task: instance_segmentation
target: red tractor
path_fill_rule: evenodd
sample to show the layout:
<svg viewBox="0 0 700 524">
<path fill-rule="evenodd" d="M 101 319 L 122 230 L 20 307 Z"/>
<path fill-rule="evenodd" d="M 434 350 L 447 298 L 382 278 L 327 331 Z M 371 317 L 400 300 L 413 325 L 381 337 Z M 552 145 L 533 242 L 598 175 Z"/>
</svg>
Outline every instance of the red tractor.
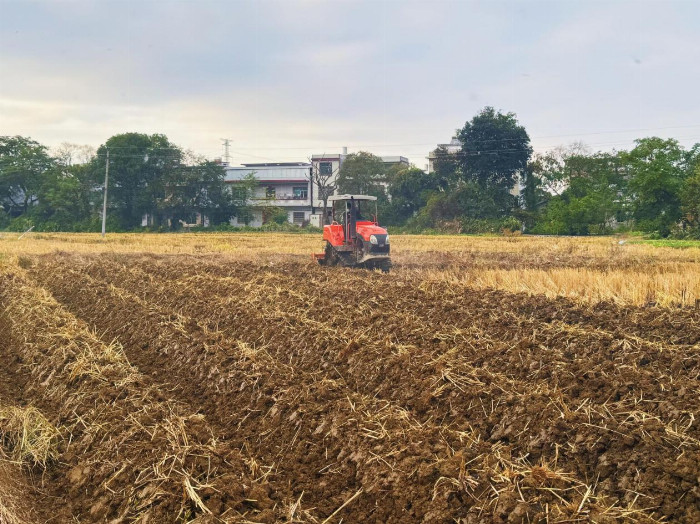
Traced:
<svg viewBox="0 0 700 524">
<path fill-rule="evenodd" d="M 376 197 L 363 195 L 339 195 L 328 198 L 332 206 L 327 218 L 328 224 L 324 226 L 323 237 L 325 244 L 325 251 L 321 254 L 314 254 L 313 258 L 321 265 L 330 266 L 339 265 L 347 267 L 357 267 L 371 269 L 379 269 L 384 272 L 390 272 L 391 266 L 389 236 L 386 229 L 378 226 Z M 372 201 L 374 214 L 369 216 L 370 208 Z"/>
</svg>

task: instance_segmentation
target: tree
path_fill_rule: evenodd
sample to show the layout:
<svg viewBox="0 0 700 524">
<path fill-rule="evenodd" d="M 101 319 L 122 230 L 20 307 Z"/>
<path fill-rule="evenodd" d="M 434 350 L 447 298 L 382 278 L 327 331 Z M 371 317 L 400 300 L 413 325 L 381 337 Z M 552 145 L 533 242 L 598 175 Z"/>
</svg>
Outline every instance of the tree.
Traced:
<svg viewBox="0 0 700 524">
<path fill-rule="evenodd" d="M 271 205 L 263 208 L 262 211 L 262 220 L 263 224 L 273 224 L 282 225 L 288 223 L 289 219 L 289 215 L 287 210 L 283 208 L 278 206 Z"/>
<path fill-rule="evenodd" d="M 13 216 L 27 213 L 38 200 L 38 194 L 44 173 L 53 167 L 54 163 L 48 154 L 46 147 L 27 137 L 15 136 L 0 136 L 0 203 L 7 213 Z"/>
<path fill-rule="evenodd" d="M 422 208 L 426 205 L 430 196 L 441 189 L 438 175 L 434 173 L 427 174 L 416 167 L 405 167 L 394 174 L 390 180 L 388 190 L 391 197 L 391 202 L 387 209 L 388 214 L 391 219 L 390 222 L 401 223 L 412 217 Z"/>
<path fill-rule="evenodd" d="M 689 229 L 693 236 L 700 237 L 700 164 L 697 164 L 694 174 L 686 179 L 680 195 L 681 203 L 681 208 L 685 227 Z"/>
<path fill-rule="evenodd" d="M 441 190 L 445 190 L 451 185 L 455 186 L 460 177 L 459 162 L 459 157 L 460 153 L 450 153 L 446 147 L 442 146 L 435 149 L 433 152 L 434 159 L 433 164 L 433 173 Z"/>
<path fill-rule="evenodd" d="M 531 162 L 529 165 L 524 177 L 524 184 L 523 199 L 524 209 L 530 212 L 535 212 L 551 198 L 551 194 L 544 189 L 542 180 L 537 174 L 539 167 L 536 162 Z"/>
<path fill-rule="evenodd" d="M 332 169 L 326 170 L 321 170 L 321 162 L 314 162 L 310 160 L 312 167 L 310 171 L 309 178 L 313 189 L 314 185 L 317 189 L 317 197 L 323 204 L 323 210 L 321 214 L 321 228 L 326 224 L 328 204 L 328 200 L 335 192 L 338 186 L 337 181 L 337 170 L 333 171 Z M 327 165 L 333 165 L 329 161 Z"/>
<path fill-rule="evenodd" d="M 87 145 L 82 145 L 65 142 L 52 150 L 52 155 L 59 164 L 66 166 L 72 166 L 78 164 L 86 164 L 90 162 L 95 158 L 96 152 L 94 147 Z"/>
<path fill-rule="evenodd" d="M 629 170 L 630 177 L 629 184 L 633 214 L 638 226 L 645 231 L 654 231 L 664 236 L 669 234 L 673 225 L 679 222 L 682 216 L 680 194 L 684 180 L 688 174 L 688 156 L 676 140 L 652 137 L 635 140 L 636 147 L 623 155 L 623 159 Z"/>
<path fill-rule="evenodd" d="M 517 121 L 514 113 L 504 114 L 496 111 L 491 107 L 486 107 L 457 132 L 457 137 L 462 144 L 462 150 L 456 153 L 449 153 L 445 148 L 434 150 L 435 158 L 434 167 L 441 185 L 449 187 L 453 197 L 444 197 L 451 203 L 445 211 L 449 215 L 461 216 L 473 218 L 501 218 L 510 214 L 513 209 L 517 207 L 518 198 L 510 193 L 518 176 L 525 174 L 532 150 L 527 132 Z M 453 207 L 461 204 L 467 206 L 462 210 Z"/>
<path fill-rule="evenodd" d="M 625 172 L 622 168 L 617 153 L 598 153 L 594 155 L 583 155 L 573 154 L 564 156 L 557 175 L 551 176 L 549 180 L 558 180 L 557 184 L 563 184 L 565 189 L 550 199 L 544 212 L 536 218 L 535 232 L 554 234 L 563 234 L 582 235 L 607 232 L 613 224 L 626 218 L 624 198 L 625 190 Z"/>
<path fill-rule="evenodd" d="M 543 190 L 554 195 L 561 195 L 564 190 L 569 186 L 571 178 L 576 175 L 569 160 L 573 157 L 583 157 L 590 156 L 590 149 L 584 144 L 580 142 L 575 142 L 567 146 L 560 146 L 556 147 L 544 154 L 536 154 L 531 162 L 532 172 L 538 179 L 538 186 Z"/>
<path fill-rule="evenodd" d="M 86 229 L 86 225 L 91 218 L 97 218 L 97 210 L 99 206 L 101 194 L 94 179 L 94 174 L 89 165 L 75 165 L 67 166 L 59 164 L 46 172 L 43 177 L 38 192 L 38 203 L 30 213 L 37 218 L 43 229 L 49 229 L 66 231 Z"/>
<path fill-rule="evenodd" d="M 228 186 L 232 198 L 236 206 L 235 216 L 237 217 L 239 223 L 249 224 L 254 218 L 253 212 L 249 203 L 253 198 L 258 182 L 255 176 L 255 171 L 249 173 L 241 180 Z"/>
<path fill-rule="evenodd" d="M 446 193 L 440 204 L 436 206 L 433 212 L 433 218 L 437 220 L 472 219 L 495 219 L 502 218 L 506 215 L 503 205 L 503 196 L 502 192 L 492 187 L 483 187 L 474 181 L 463 182 L 456 188 Z M 516 198 L 509 195 L 512 200 Z M 438 201 L 434 201 L 436 205 Z"/>
<path fill-rule="evenodd" d="M 385 197 L 386 193 L 382 184 L 385 182 L 385 167 L 381 158 L 370 153 L 362 151 L 348 155 L 343 162 L 338 174 L 337 184 L 341 194 L 360 194 L 376 196 L 380 198 Z"/>
<path fill-rule="evenodd" d="M 184 154 L 182 150 L 170 142 L 165 135 L 156 134 L 152 135 L 137 133 L 126 133 L 111 137 L 106 143 L 99 148 L 93 167 L 98 179 L 104 175 L 107 149 L 110 151 L 109 208 L 116 216 L 122 229 L 131 229 L 141 226 L 143 214 L 156 214 L 158 210 L 158 200 L 165 198 L 165 186 L 166 174 L 180 168 Z"/>
<path fill-rule="evenodd" d="M 474 182 L 483 188 L 492 188 L 507 194 L 513 186 L 518 175 L 525 172 L 532 150 L 529 137 L 524 127 L 518 124 L 515 113 L 499 113 L 492 107 L 486 107 L 458 131 L 457 137 L 462 143 L 462 151 L 457 155 L 461 176 L 465 181 Z"/>
<path fill-rule="evenodd" d="M 198 213 L 202 216 L 206 216 L 212 224 L 221 224 L 229 221 L 245 203 L 245 195 L 242 201 L 237 193 L 232 192 L 226 187 L 225 178 L 225 170 L 221 165 L 201 158 L 195 158 L 190 154 L 183 165 L 175 167 L 164 173 L 159 183 L 164 189 L 162 196 L 157 199 L 157 206 L 161 219 L 170 221 L 171 227 L 175 226 L 181 221 L 187 223 L 192 223 L 192 215 Z"/>
</svg>

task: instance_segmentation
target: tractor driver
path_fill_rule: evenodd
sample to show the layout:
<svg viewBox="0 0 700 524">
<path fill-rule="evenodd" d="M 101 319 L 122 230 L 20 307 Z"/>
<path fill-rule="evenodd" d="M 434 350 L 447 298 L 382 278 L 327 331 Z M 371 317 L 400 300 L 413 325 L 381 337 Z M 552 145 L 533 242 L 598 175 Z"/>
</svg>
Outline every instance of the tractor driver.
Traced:
<svg viewBox="0 0 700 524">
<path fill-rule="evenodd" d="M 358 201 L 352 200 L 347 202 L 346 206 L 348 219 L 352 218 L 356 221 L 364 220 L 364 218 L 361 214 L 360 209 L 360 202 Z"/>
</svg>

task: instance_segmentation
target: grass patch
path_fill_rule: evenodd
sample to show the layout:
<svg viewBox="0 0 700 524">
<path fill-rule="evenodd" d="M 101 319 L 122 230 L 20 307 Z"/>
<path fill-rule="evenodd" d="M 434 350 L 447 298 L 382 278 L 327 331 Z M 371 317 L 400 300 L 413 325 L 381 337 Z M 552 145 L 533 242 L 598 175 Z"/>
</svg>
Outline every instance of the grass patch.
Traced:
<svg viewBox="0 0 700 524">
<path fill-rule="evenodd" d="M 700 248 L 700 240 L 663 239 L 646 239 L 644 240 L 634 240 L 629 242 L 633 244 L 646 244 L 655 247 L 664 247 L 677 249 Z"/>
</svg>

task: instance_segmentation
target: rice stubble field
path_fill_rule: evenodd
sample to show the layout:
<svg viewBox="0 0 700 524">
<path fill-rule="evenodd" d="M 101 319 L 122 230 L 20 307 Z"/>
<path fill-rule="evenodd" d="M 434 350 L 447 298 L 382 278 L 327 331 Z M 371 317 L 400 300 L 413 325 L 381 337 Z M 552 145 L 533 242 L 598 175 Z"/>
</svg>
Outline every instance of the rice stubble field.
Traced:
<svg viewBox="0 0 700 524">
<path fill-rule="evenodd" d="M 400 236 L 392 237 L 395 269 L 391 274 L 314 266 L 308 254 L 319 247 L 319 238 L 307 235 L 109 235 L 106 242 L 95 235 L 41 235 L 0 238 L 0 509 L 1 522 L 464 522 L 700 522 L 700 432 L 697 425 L 700 324 L 700 248 L 669 249 L 611 239 L 440 237 Z"/>
</svg>

